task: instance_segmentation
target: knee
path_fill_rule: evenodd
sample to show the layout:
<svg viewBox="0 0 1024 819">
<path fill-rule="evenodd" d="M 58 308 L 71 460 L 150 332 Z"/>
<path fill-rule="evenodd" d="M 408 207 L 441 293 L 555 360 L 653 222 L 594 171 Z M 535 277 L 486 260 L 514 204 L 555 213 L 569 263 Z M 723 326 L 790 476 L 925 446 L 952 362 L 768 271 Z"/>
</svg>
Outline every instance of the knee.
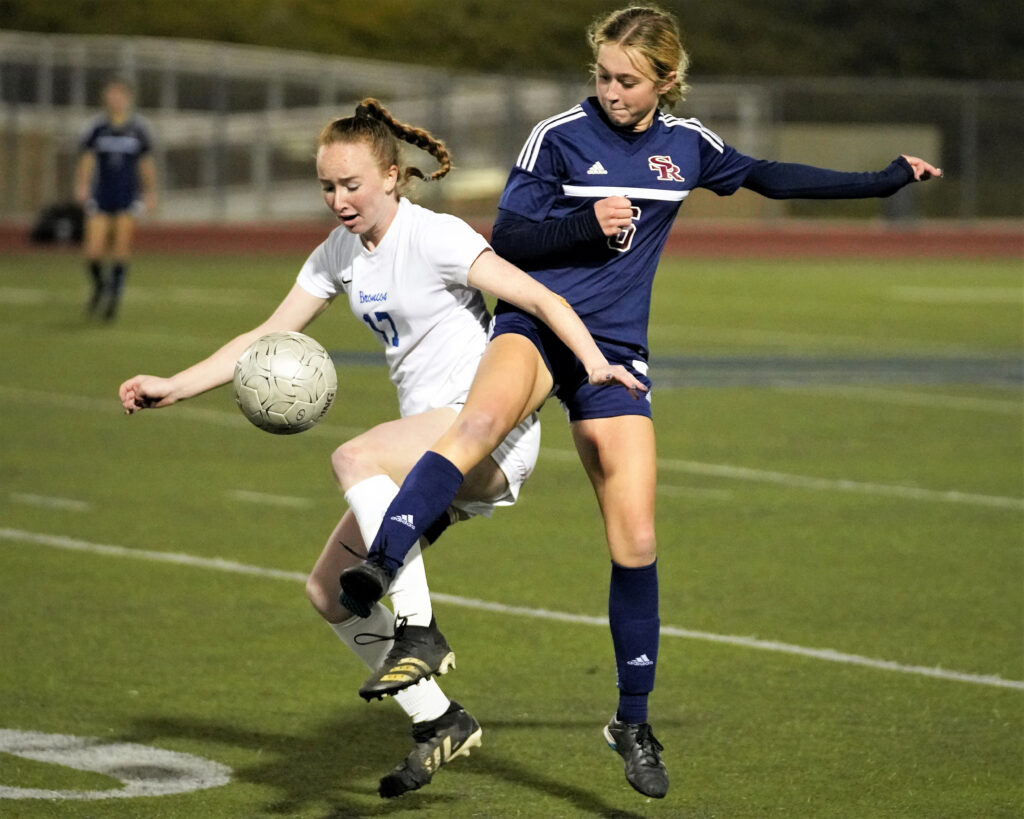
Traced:
<svg viewBox="0 0 1024 819">
<path fill-rule="evenodd" d="M 641 534 L 634 544 L 633 555 L 637 565 L 642 566 L 652 563 L 656 560 L 657 554 L 656 541 L 653 527 L 650 530 Z"/>
<path fill-rule="evenodd" d="M 656 542 L 654 528 L 645 526 L 632 529 L 627 538 L 619 538 L 617 543 L 612 543 L 612 559 L 618 564 L 632 568 L 639 568 L 653 563 L 657 556 Z"/>
<path fill-rule="evenodd" d="M 369 461 L 369 454 L 357 438 L 346 442 L 337 448 L 331 455 L 331 466 L 336 480 L 343 490 L 346 490 L 359 481 L 363 470 Z"/>
<path fill-rule="evenodd" d="M 491 452 L 510 431 L 507 420 L 498 413 L 483 409 L 477 409 L 470 412 L 461 412 L 454 424 L 454 429 L 460 440 L 477 444 L 487 452 Z"/>
<path fill-rule="evenodd" d="M 305 589 L 307 598 L 319 615 L 329 622 L 335 622 L 338 618 L 341 607 L 338 601 L 338 591 L 325 582 L 325 579 L 314 573 L 307 578 Z"/>
</svg>

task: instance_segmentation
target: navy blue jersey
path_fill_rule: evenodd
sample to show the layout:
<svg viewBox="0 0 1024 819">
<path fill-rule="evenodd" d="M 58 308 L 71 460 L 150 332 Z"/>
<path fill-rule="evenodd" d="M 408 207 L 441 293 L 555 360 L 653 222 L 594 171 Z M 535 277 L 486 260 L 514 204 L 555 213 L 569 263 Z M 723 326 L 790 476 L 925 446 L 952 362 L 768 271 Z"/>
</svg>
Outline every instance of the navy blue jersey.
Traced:
<svg viewBox="0 0 1024 819">
<path fill-rule="evenodd" d="M 626 196 L 633 204 L 633 225 L 616 236 L 551 255 L 541 263 L 523 265 L 534 277 L 569 301 L 595 338 L 628 345 L 647 357 L 647 334 L 652 286 L 660 255 L 680 205 L 693 188 L 703 187 L 725 196 L 739 189 L 755 160 L 734 150 L 695 119 L 682 119 L 658 111 L 651 127 L 640 133 L 618 131 L 605 118 L 596 99 L 591 97 L 568 111 L 540 122 L 533 130 L 513 168 L 498 207 L 533 221 L 565 218 L 594 207 L 594 201 L 615 195 Z"/>
<path fill-rule="evenodd" d="M 139 159 L 151 149 L 151 139 L 148 126 L 142 118 L 136 115 L 131 117 L 119 126 L 114 126 L 106 116 L 98 116 L 87 128 L 80 142 L 80 151 L 93 153 L 96 158 L 96 166 L 91 185 L 91 197 L 99 210 L 112 213 L 130 209 L 139 198 L 140 184 L 138 169 Z"/>
</svg>

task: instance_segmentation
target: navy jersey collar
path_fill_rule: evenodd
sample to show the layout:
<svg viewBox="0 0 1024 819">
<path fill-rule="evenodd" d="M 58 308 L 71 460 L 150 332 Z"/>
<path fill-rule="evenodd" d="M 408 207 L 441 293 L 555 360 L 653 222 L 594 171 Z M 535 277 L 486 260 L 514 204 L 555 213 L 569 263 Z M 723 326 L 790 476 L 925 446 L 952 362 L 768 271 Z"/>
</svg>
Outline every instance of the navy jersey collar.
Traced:
<svg viewBox="0 0 1024 819">
<path fill-rule="evenodd" d="M 581 104 L 590 121 L 597 130 L 614 135 L 621 148 L 627 153 L 633 153 L 648 141 L 658 129 L 661 114 L 660 109 L 656 109 L 651 125 L 644 132 L 637 132 L 617 126 L 608 118 L 596 97 L 589 97 Z"/>
</svg>

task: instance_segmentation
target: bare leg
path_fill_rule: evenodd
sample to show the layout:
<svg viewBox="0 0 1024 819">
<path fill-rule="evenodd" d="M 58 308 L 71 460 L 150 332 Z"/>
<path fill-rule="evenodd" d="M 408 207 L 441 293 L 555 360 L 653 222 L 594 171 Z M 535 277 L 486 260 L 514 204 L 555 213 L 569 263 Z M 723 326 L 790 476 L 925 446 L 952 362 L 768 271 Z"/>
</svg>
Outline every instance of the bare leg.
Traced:
<svg viewBox="0 0 1024 819">
<path fill-rule="evenodd" d="M 656 454 L 654 432 L 651 420 L 643 416 L 620 416 L 612 418 L 592 419 L 574 422 L 572 428 L 577 451 L 592 483 L 604 518 L 609 552 L 613 561 L 628 568 L 652 564 L 656 557 L 654 521 L 656 481 Z"/>
<path fill-rule="evenodd" d="M 654 504 L 656 481 L 656 454 L 652 421 L 644 416 L 623 416 L 574 422 L 573 436 L 582 461 L 594 487 L 604 518 L 609 552 L 612 559 L 609 598 L 609 619 L 618 674 L 619 697 L 616 713 L 603 731 L 606 740 L 623 757 L 626 779 L 638 792 L 660 799 L 668 790 L 668 775 L 660 755 L 661 748 L 648 723 L 648 697 L 654 686 L 660 628 L 654 519 Z"/>
<path fill-rule="evenodd" d="M 514 428 L 542 405 L 552 389 L 552 378 L 536 348 L 527 338 L 516 334 L 505 334 L 497 337 L 488 344 L 465 404 L 455 421 L 431 449 L 449 460 L 464 476 L 493 451 Z"/>
</svg>

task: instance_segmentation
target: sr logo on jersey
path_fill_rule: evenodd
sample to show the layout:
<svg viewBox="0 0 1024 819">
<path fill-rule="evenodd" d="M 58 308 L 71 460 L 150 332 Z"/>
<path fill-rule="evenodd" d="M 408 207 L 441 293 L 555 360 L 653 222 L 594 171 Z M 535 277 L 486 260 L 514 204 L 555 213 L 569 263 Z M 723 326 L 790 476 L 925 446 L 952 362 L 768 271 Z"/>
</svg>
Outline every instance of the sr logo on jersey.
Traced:
<svg viewBox="0 0 1024 819">
<path fill-rule="evenodd" d="M 669 156 L 655 155 L 648 158 L 649 168 L 658 173 L 658 181 L 673 182 L 684 182 L 684 177 L 679 174 L 680 167 L 674 164 Z"/>
</svg>

